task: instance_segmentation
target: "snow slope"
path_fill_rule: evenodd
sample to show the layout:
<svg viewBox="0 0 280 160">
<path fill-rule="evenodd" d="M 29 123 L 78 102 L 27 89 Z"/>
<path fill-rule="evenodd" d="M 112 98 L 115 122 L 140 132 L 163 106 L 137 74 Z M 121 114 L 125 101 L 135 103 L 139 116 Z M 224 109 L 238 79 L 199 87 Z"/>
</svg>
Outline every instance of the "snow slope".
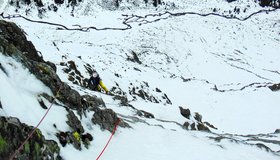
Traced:
<svg viewBox="0 0 280 160">
<path fill-rule="evenodd" d="M 241 140 L 240 134 L 248 134 L 273 133 L 279 126 L 280 117 L 279 112 L 280 92 L 272 92 L 267 86 L 280 82 L 280 67 L 279 10 L 267 13 L 260 13 L 244 21 L 212 15 L 204 17 L 198 15 L 188 14 L 181 16 L 173 16 L 165 13 L 165 7 L 160 7 L 156 10 L 151 7 L 126 9 L 131 3 L 121 4 L 121 9 L 112 11 L 104 9 L 102 1 L 88 1 L 82 2 L 71 17 L 69 8 L 61 7 L 57 13 L 48 11 L 42 19 L 38 18 L 36 10 L 31 10 L 27 16 L 24 9 L 19 10 L 19 13 L 31 19 L 61 24 L 70 28 L 74 28 L 94 26 L 99 29 L 109 28 L 99 31 L 91 29 L 87 32 L 63 30 L 56 30 L 57 26 L 35 23 L 19 18 L 9 19 L 21 27 L 27 34 L 28 39 L 32 41 L 38 51 L 42 53 L 45 60 L 54 62 L 58 68 L 58 74 L 62 80 L 67 82 L 82 94 L 92 94 L 103 98 L 108 108 L 112 108 L 121 117 L 129 121 L 135 117 L 139 118 L 139 122 L 129 123 L 134 129 L 119 129 L 103 159 L 173 159 L 279 159 L 279 157 L 249 144 L 243 140 L 234 143 L 228 138 L 218 143 L 210 138 L 218 135 L 184 130 L 175 123 L 162 122 L 158 120 L 174 121 L 183 124 L 186 120 L 180 114 L 178 106 L 182 106 L 202 115 L 204 120 L 209 122 L 219 129 L 213 133 L 223 133 L 238 134 L 233 137 Z M 25 71 L 13 60 L 2 56 L 0 60 L 9 68 L 9 62 L 18 67 L 7 72 L 13 75 L 23 73 L 20 77 L 7 77 L 1 71 L 1 101 L 6 115 L 19 117 L 21 121 L 34 126 L 44 113 L 36 101 L 38 93 L 50 91 Z M 109 96 L 90 91 L 71 83 L 59 63 L 74 60 L 79 70 L 85 77 L 89 76 L 84 65 L 89 63 L 99 72 L 108 89 L 114 87 L 118 84 L 119 88 L 125 92 L 131 105 L 139 109 L 153 113 L 156 119 L 148 119 L 137 116 L 134 110 L 120 104 Z M 169 1 L 180 7 L 168 8 L 171 13 L 193 12 L 205 14 L 213 11 L 213 8 L 218 8 L 218 14 L 230 15 L 227 11 L 237 6 L 248 11 L 235 15 L 239 18 L 244 18 L 262 9 L 254 2 L 242 0 L 230 3 L 221 0 L 207 1 Z M 80 158 L 87 159 L 93 159 L 98 155 L 110 134 L 105 131 L 100 131 L 98 126 L 90 125 L 90 118 L 83 118 L 82 122 L 88 132 L 94 134 L 94 141 L 88 150 L 83 148 L 82 152 L 76 150 L 71 146 L 61 147 L 62 156 L 68 160 Z M 58 141 L 54 135 L 56 130 L 51 126 L 54 122 L 59 130 L 67 130 L 65 112 L 64 108 L 57 106 L 51 109 L 50 115 L 40 128 L 46 137 Z M 133 87 L 141 88 L 161 101 L 157 103 L 144 100 L 138 96 L 129 94 Z M 135 63 L 127 60 L 131 55 L 132 51 L 137 54 L 142 64 Z M 5 3 L 1 6 L 5 15 L 14 14 L 14 8 L 9 6 L 3 7 Z M 162 97 L 164 92 L 173 103 L 168 105 Z M 25 101 L 22 111 L 18 111 L 17 102 Z M 279 151 L 280 145 L 268 144 L 275 151 Z M 16 96 L 15 100 L 7 97 L 7 91 Z M 123 22 L 130 25 L 132 29 L 114 30 L 114 28 L 122 29 L 127 27 Z M 31 114 L 26 107 L 35 106 Z M 279 141 L 279 135 L 272 135 L 273 139 Z M 161 89 L 162 93 L 156 93 L 156 88 Z M 34 112 L 39 117 L 30 117 Z M 23 78 L 26 86 L 21 86 Z M 90 9 L 95 3 L 100 4 Z M 94 113 L 87 113 L 89 117 Z M 124 20 L 129 17 L 128 21 Z"/>
</svg>

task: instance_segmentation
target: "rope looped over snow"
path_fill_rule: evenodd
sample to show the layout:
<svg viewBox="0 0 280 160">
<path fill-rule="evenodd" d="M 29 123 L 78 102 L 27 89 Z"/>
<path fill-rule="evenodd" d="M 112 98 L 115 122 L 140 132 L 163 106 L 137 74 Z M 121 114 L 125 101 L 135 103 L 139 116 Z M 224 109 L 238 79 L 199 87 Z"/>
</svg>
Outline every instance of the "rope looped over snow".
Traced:
<svg viewBox="0 0 280 160">
<path fill-rule="evenodd" d="M 99 159 L 102 155 L 106 149 L 112 138 L 114 134 L 117 129 L 118 124 L 119 125 L 120 120 L 118 117 L 118 120 L 111 135 L 105 146 L 99 155 L 96 159 L 96 160 L 100 160 Z"/>
<path fill-rule="evenodd" d="M 33 134 L 45 118 L 52 107 L 56 98 L 58 95 L 61 89 L 61 85 L 55 96 L 53 100 L 52 101 L 51 105 L 50 106 L 44 115 L 36 126 L 31 132 L 24 142 L 20 145 L 20 146 L 13 154 L 9 159 L 9 160 L 13 160 L 19 152 L 27 142 L 32 136 Z"/>
</svg>

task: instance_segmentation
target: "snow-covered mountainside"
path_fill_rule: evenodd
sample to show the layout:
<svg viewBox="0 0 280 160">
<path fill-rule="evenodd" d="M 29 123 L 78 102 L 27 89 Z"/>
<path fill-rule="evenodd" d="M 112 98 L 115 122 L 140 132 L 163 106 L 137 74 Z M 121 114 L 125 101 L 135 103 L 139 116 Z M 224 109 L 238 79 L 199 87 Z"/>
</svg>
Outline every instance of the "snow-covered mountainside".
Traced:
<svg viewBox="0 0 280 160">
<path fill-rule="evenodd" d="M 133 159 L 138 160 L 196 159 L 219 160 L 229 159 L 238 160 L 276 160 L 280 158 L 280 62 L 280 10 L 272 7 L 262 7 L 253 0 L 238 0 L 231 2 L 224 0 L 205 0 L 201 1 L 189 0 L 145 0 L 111 1 L 103 0 L 63 1 L 29 1 L 1 0 L 0 5 L 1 20 L 0 53 L 0 117 L 17 117 L 21 122 L 35 127 L 52 104 L 52 96 L 61 93 L 38 128 L 46 140 L 52 140 L 57 143 L 60 149 L 59 156 L 54 155 L 55 159 L 75 160 L 80 159 L 96 159 L 105 145 L 119 117 L 121 122 L 110 144 L 100 159 L 109 160 Z M 75 128 L 79 128 L 83 134 L 88 133 L 94 138 L 86 145 L 62 144 L 58 134 L 75 132 Z M 106 86 L 110 90 L 110 94 L 99 93 L 85 87 L 92 70 L 97 70 Z M 0 155 L 4 151 L 6 140 L 1 127 L 0 134 Z M 14 22 L 34 45 L 30 45 L 14 26 L 3 21 Z M 19 154 L 34 154 L 25 150 Z M 17 148 L 13 148 L 9 152 L 14 153 Z M 6 154 L 2 159 L 9 159 Z"/>
</svg>

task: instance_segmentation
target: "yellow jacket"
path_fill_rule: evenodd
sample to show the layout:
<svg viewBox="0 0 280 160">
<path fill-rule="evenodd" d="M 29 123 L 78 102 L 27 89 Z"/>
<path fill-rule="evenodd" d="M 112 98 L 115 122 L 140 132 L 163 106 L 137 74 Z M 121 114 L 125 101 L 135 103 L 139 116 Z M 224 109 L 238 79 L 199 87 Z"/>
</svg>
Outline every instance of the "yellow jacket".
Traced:
<svg viewBox="0 0 280 160">
<path fill-rule="evenodd" d="M 98 90 L 101 90 L 101 88 L 103 89 L 107 94 L 108 90 L 102 81 L 101 79 L 99 83 Z M 102 87 L 100 88 L 100 87 Z"/>
<path fill-rule="evenodd" d="M 73 133 L 73 135 L 78 142 L 82 141 L 81 140 L 80 134 L 76 131 Z"/>
</svg>

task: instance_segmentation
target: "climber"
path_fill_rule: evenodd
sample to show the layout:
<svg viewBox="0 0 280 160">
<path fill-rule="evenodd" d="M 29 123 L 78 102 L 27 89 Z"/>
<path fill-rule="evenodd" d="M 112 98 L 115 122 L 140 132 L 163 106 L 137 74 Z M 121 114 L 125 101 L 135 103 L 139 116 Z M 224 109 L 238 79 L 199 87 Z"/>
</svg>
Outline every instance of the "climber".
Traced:
<svg viewBox="0 0 280 160">
<path fill-rule="evenodd" d="M 101 87 L 108 95 L 109 93 L 109 92 L 105 85 L 104 84 L 99 76 L 99 74 L 95 71 L 94 70 L 89 80 L 88 81 L 87 87 L 93 90 L 101 92 L 99 91 L 101 91 Z"/>
</svg>

